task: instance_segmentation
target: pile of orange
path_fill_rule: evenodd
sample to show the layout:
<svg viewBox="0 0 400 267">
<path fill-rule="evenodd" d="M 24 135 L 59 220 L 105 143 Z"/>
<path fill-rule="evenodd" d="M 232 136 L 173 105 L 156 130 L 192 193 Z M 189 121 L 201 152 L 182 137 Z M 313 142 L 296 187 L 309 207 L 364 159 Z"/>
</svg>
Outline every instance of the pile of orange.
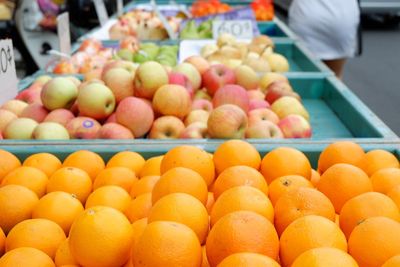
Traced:
<svg viewBox="0 0 400 267">
<path fill-rule="evenodd" d="M 325 148 L 319 158 L 318 165 L 313 169 L 307 157 L 296 149 L 285 147 L 275 149 L 263 156 L 250 144 L 244 141 L 232 140 L 222 143 L 213 155 L 193 146 L 178 146 L 161 156 L 145 159 L 138 153 L 127 151 L 117 153 L 106 164 L 98 154 L 83 150 L 72 153 L 63 161 L 48 153 L 33 154 L 22 162 L 9 152 L 0 150 L 0 267 L 16 266 L 45 267 L 49 266 L 126 267 L 193 267 L 234 267 L 257 266 L 325 267 L 338 266 L 345 267 L 400 266 L 400 166 L 396 157 L 385 150 L 364 151 L 358 144 L 345 141 L 332 144 Z"/>
</svg>

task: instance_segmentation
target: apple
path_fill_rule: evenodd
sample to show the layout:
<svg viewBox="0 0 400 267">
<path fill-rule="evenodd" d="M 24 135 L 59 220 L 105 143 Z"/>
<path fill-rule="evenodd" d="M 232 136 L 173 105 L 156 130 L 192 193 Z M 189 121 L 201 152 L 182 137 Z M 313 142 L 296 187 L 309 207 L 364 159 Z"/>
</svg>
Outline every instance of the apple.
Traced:
<svg viewBox="0 0 400 267">
<path fill-rule="evenodd" d="M 149 138 L 154 139 L 178 139 L 184 130 L 185 126 L 182 121 L 178 118 L 173 116 L 163 116 L 156 119 L 153 124 L 151 130 L 149 134 Z"/>
<path fill-rule="evenodd" d="M 300 115 L 294 114 L 290 114 L 279 121 L 278 125 L 281 130 L 282 131 L 285 138 L 309 138 L 312 136 L 312 132 L 310 124 L 305 118 Z"/>
<path fill-rule="evenodd" d="M 30 118 L 40 123 L 41 122 L 45 119 L 49 112 L 45 109 L 43 105 L 36 103 L 28 105 L 25 109 L 24 109 L 20 115 L 20 117 L 25 118 Z"/>
<path fill-rule="evenodd" d="M 264 100 L 265 98 L 265 97 L 264 93 L 259 90 L 248 90 L 247 92 L 250 100 Z"/>
<path fill-rule="evenodd" d="M 248 116 L 249 125 L 255 124 L 256 123 L 260 121 L 270 121 L 275 124 L 276 124 L 279 122 L 279 118 L 277 114 L 275 114 L 275 112 L 269 109 L 265 108 L 263 109 L 257 109 L 249 111 Z"/>
<path fill-rule="evenodd" d="M 93 119 L 88 117 L 83 117 L 79 116 L 79 117 L 74 118 L 67 123 L 66 128 L 67 129 L 71 139 L 95 139 L 97 136 L 97 134 L 101 127 L 100 123 Z"/>
<path fill-rule="evenodd" d="M 176 72 L 172 72 L 170 73 L 169 74 L 169 84 L 173 84 L 180 85 L 186 88 L 191 98 L 195 97 L 194 96 L 194 90 L 190 80 L 184 74 Z"/>
<path fill-rule="evenodd" d="M 269 85 L 265 95 L 265 99 L 271 104 L 272 104 L 278 99 L 283 96 L 291 96 L 296 98 L 300 101 L 302 100 L 301 99 L 299 95 L 293 91 L 292 87 L 287 83 L 282 81 L 275 81 L 277 82 L 273 82 Z"/>
<path fill-rule="evenodd" d="M 19 116 L 22 112 L 28 105 L 27 103 L 20 100 L 13 99 L 4 103 L 1 107 L 1 109 L 7 110 L 14 113 L 15 115 Z"/>
<path fill-rule="evenodd" d="M 272 72 L 285 72 L 289 71 L 289 63 L 287 59 L 282 55 L 277 53 L 274 53 L 267 57 L 267 59 L 269 64 Z"/>
<path fill-rule="evenodd" d="M 208 112 L 209 112 L 213 110 L 213 106 L 211 102 L 211 101 L 203 99 L 195 99 L 192 103 L 192 110 L 198 110 L 198 109 L 207 111 Z"/>
<path fill-rule="evenodd" d="M 154 113 L 152 108 L 146 100 L 140 98 L 134 97 L 127 97 L 119 103 L 115 113 L 116 115 L 117 122 L 131 130 L 135 138 L 141 137 L 145 135 L 150 129 L 154 120 Z"/>
<path fill-rule="evenodd" d="M 200 56 L 190 56 L 183 61 L 192 65 L 197 69 L 201 76 L 204 72 L 207 71 L 210 66 L 209 62 L 204 58 Z"/>
<path fill-rule="evenodd" d="M 41 92 L 41 99 L 44 106 L 50 111 L 55 109 L 64 108 L 70 108 L 76 100 L 78 93 L 78 87 L 74 83 L 74 82 L 67 78 L 63 77 L 57 77 L 46 83 Z"/>
<path fill-rule="evenodd" d="M 309 116 L 308 112 L 301 103 L 298 99 L 295 98 L 290 96 L 283 96 L 274 102 L 271 106 L 272 111 L 274 111 L 278 116 L 281 119 L 291 114 L 297 114 L 302 116 L 307 120 L 309 120 Z"/>
<path fill-rule="evenodd" d="M 191 111 L 191 99 L 189 94 L 185 88 L 179 85 L 164 85 L 158 89 L 154 96 L 153 101 L 153 107 L 155 112 L 162 115 L 168 115 L 175 116 L 182 119 Z"/>
<path fill-rule="evenodd" d="M 191 64 L 187 63 L 182 63 L 174 67 L 173 71 L 176 72 L 184 74 L 191 82 L 192 86 L 195 91 L 201 88 L 202 79 L 201 75 L 197 69 Z"/>
<path fill-rule="evenodd" d="M 123 49 L 127 49 L 133 51 L 137 51 L 139 48 L 139 40 L 134 36 L 127 36 L 120 40 L 120 48 Z"/>
<path fill-rule="evenodd" d="M 2 109 L 0 109 L 0 133 L 3 132 L 7 125 L 12 121 L 18 118 L 19 117 L 12 112 L 8 110 Z"/>
<path fill-rule="evenodd" d="M 202 122 L 206 125 L 209 117 L 209 112 L 201 109 L 196 109 L 198 110 L 192 110 L 184 120 L 185 126 L 187 126 L 193 123 L 198 122 Z"/>
<path fill-rule="evenodd" d="M 140 65 L 136 72 L 134 80 L 135 96 L 144 98 L 151 99 L 157 90 L 162 86 L 168 84 L 169 79 L 168 74 L 164 67 L 160 64 L 151 60 Z"/>
<path fill-rule="evenodd" d="M 6 127 L 3 133 L 5 139 L 21 139 L 25 140 L 32 139 L 33 132 L 36 127 L 37 127 L 38 123 L 35 121 L 31 119 L 27 118 L 17 118 L 9 123 Z"/>
<path fill-rule="evenodd" d="M 134 96 L 134 91 L 133 82 L 134 76 L 130 72 L 125 69 L 121 68 L 112 68 L 106 72 L 103 79 L 107 87 L 111 90 L 115 97 L 116 102 L 119 103 L 123 99 L 130 96 Z"/>
<path fill-rule="evenodd" d="M 72 76 L 65 76 L 65 78 L 69 79 L 71 81 L 78 87 L 80 86 L 81 82 L 82 81 L 77 78 L 78 77 Z"/>
<path fill-rule="evenodd" d="M 41 75 L 35 79 L 34 84 L 38 84 L 42 86 L 48 82 L 52 79 L 52 77 L 48 75 Z"/>
<path fill-rule="evenodd" d="M 131 131 L 127 128 L 117 123 L 111 122 L 112 123 L 108 123 L 104 124 L 98 132 L 97 138 L 102 139 L 134 139 L 134 137 Z"/>
<path fill-rule="evenodd" d="M 115 107 L 115 98 L 113 92 L 106 86 L 99 83 L 92 83 L 87 85 L 80 89 L 77 99 L 78 107 L 81 116 L 87 116 L 91 117 L 95 119 L 103 119 L 108 117 L 114 111 Z"/>
<path fill-rule="evenodd" d="M 243 64 L 248 66 L 256 72 L 268 72 L 270 71 L 270 67 L 268 61 L 262 58 L 258 58 L 248 57 L 243 61 Z"/>
<path fill-rule="evenodd" d="M 182 139 L 202 139 L 207 138 L 207 124 L 202 122 L 194 122 L 186 127 L 179 137 Z"/>
<path fill-rule="evenodd" d="M 277 125 L 270 121 L 265 120 L 263 121 L 258 121 L 258 122 L 251 125 L 246 129 L 246 138 L 284 138 L 283 134 L 280 129 Z"/>
<path fill-rule="evenodd" d="M 29 89 L 24 90 L 18 94 L 15 98 L 15 99 L 23 101 L 29 104 L 36 103 L 42 104 L 41 97 L 41 93 L 42 87 L 38 87 L 38 89 L 33 89 L 27 88 Z"/>
<path fill-rule="evenodd" d="M 69 121 L 76 117 L 74 115 L 70 110 L 64 109 L 57 109 L 52 111 L 45 117 L 44 122 L 53 122 L 58 123 L 64 126 L 65 127 Z"/>
<path fill-rule="evenodd" d="M 259 109 L 270 108 L 270 104 L 267 101 L 263 100 L 254 99 L 249 101 L 249 111 L 252 110 Z"/>
<path fill-rule="evenodd" d="M 99 80 L 102 78 L 102 74 L 103 70 L 102 68 L 96 68 L 82 73 L 84 73 L 84 81 Z"/>
<path fill-rule="evenodd" d="M 71 61 L 67 60 L 63 60 L 58 63 L 57 64 L 53 69 L 53 73 L 56 74 L 73 74 L 77 73 L 77 69 Z"/>
<path fill-rule="evenodd" d="M 110 69 L 115 68 L 123 68 L 130 72 L 133 75 L 135 75 L 138 65 L 134 63 L 129 61 L 119 60 L 111 60 L 104 64 L 104 65 L 102 68 L 101 80 L 102 78 L 103 80 L 105 75 Z"/>
<path fill-rule="evenodd" d="M 117 123 L 116 115 L 115 112 L 113 113 L 109 116 L 105 122 L 105 124 L 108 123 Z"/>
<path fill-rule="evenodd" d="M 214 95 L 217 90 L 225 85 L 230 84 L 234 84 L 236 83 L 236 79 L 234 71 L 227 67 L 221 64 L 216 64 L 218 65 L 212 65 L 202 76 L 203 81 L 203 85 L 207 90 L 208 93 L 212 96 Z"/>
<path fill-rule="evenodd" d="M 3 140 L 3 136 L 1 132 L 0 133 L 0 140 Z"/>
<path fill-rule="evenodd" d="M 240 85 L 241 86 L 247 90 L 254 90 L 258 89 L 259 85 L 259 78 L 257 74 L 253 69 L 248 66 L 244 65 L 241 65 L 235 68 L 236 84 Z"/>
<path fill-rule="evenodd" d="M 248 122 L 246 114 L 242 109 L 235 105 L 229 104 L 225 104 L 214 109 L 210 114 L 207 125 L 208 127 L 208 133 L 211 138 L 221 138 L 240 139 L 244 137 Z"/>
<path fill-rule="evenodd" d="M 215 108 L 222 105 L 227 104 L 233 104 L 243 109 L 244 112 L 247 113 L 249 109 L 249 98 L 246 90 L 242 87 L 238 85 L 229 84 L 222 87 L 215 92 L 212 102 L 214 107 Z"/>
<path fill-rule="evenodd" d="M 266 92 L 269 85 L 273 82 L 278 81 L 282 81 L 288 83 L 289 83 L 287 77 L 280 73 L 278 73 L 268 72 L 261 77 L 259 85 L 260 85 L 260 89 L 264 92 Z"/>
<path fill-rule="evenodd" d="M 70 139 L 69 133 L 68 132 L 66 128 L 62 125 L 58 123 L 54 122 L 42 122 L 37 126 L 33 132 L 33 138 L 37 140 L 66 140 Z"/>
<path fill-rule="evenodd" d="M 210 100 L 211 102 L 212 98 L 209 94 L 208 94 L 206 90 L 200 89 L 195 92 L 194 97 L 195 100 L 200 99 Z"/>
</svg>

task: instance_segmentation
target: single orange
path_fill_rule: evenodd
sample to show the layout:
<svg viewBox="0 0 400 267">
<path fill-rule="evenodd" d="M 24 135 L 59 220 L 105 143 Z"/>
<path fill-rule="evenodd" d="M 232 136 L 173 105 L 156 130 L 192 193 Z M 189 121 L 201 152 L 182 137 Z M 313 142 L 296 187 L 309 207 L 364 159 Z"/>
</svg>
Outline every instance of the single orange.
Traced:
<svg viewBox="0 0 400 267">
<path fill-rule="evenodd" d="M 123 151 L 116 154 L 108 161 L 106 166 L 107 168 L 114 167 L 124 167 L 128 168 L 134 172 L 136 176 L 139 176 L 142 169 L 145 163 L 145 159 L 139 154 L 135 152 L 129 151 Z"/>
<path fill-rule="evenodd" d="M 276 203 L 281 196 L 290 190 L 302 187 L 312 188 L 313 186 L 311 182 L 303 177 L 298 175 L 286 175 L 288 176 L 283 176 L 276 179 L 269 185 L 269 193 L 268 195 L 274 207 Z"/>
<path fill-rule="evenodd" d="M 26 188 L 30 189 L 34 192 L 40 197 L 44 195 L 46 191 L 47 181 L 48 183 L 48 178 L 45 173 L 35 168 L 22 166 L 12 171 L 3 178 L 1 185 L 3 186 L 12 184 L 17 185 L 25 186 Z"/>
<path fill-rule="evenodd" d="M 2 257 L 0 259 L 0 267 L 28 266 L 31 267 L 55 267 L 55 265 L 51 258 L 45 253 L 40 250 L 30 247 L 20 247 L 8 252 Z"/>
<path fill-rule="evenodd" d="M 69 245 L 71 253 L 75 260 L 82 266 L 95 266 L 99 267 L 114 266 L 123 266 L 130 257 L 132 242 L 132 236 L 133 232 L 131 224 L 123 214 L 117 210 L 109 207 L 100 206 L 87 209 L 75 220 L 71 228 L 69 238 Z"/>
<path fill-rule="evenodd" d="M 142 218 L 132 223 L 133 235 L 132 251 L 133 251 L 135 246 L 139 240 L 145 228 L 147 227 L 148 223 L 148 219 L 146 218 Z"/>
<path fill-rule="evenodd" d="M 50 177 L 47 186 L 47 193 L 58 191 L 63 191 L 75 195 L 81 202 L 83 204 L 85 203 L 87 198 L 92 190 L 92 182 L 88 174 L 84 171 L 80 169 L 72 167 L 66 167 L 58 170 Z"/>
<path fill-rule="evenodd" d="M 131 197 L 134 198 L 142 194 L 149 193 L 151 193 L 152 192 L 155 185 L 158 181 L 160 178 L 160 176 L 146 176 L 142 177 L 133 183 L 130 193 Z"/>
<path fill-rule="evenodd" d="M 387 196 L 381 193 L 375 192 L 369 192 L 357 196 L 353 198 L 346 202 L 342 209 L 340 213 L 340 226 L 342 230 L 346 236 L 348 238 L 353 230 L 359 223 L 368 218 L 373 217 L 379 217 L 377 216 L 387 217 L 400 222 L 400 213 L 398 208 L 394 202 Z"/>
<path fill-rule="evenodd" d="M 134 183 L 139 180 L 136 177 L 135 173 L 130 170 L 130 169 L 123 167 L 111 167 L 100 171 L 100 173 L 99 173 L 94 181 L 93 186 L 93 190 L 94 190 L 102 186 L 111 185 L 119 186 L 120 187 L 124 189 L 129 193 Z"/>
<path fill-rule="evenodd" d="M 240 267 L 255 267 L 253 266 L 260 267 L 280 267 L 280 265 L 274 260 L 267 256 L 255 253 L 241 252 L 243 253 L 236 253 L 229 256 L 224 259 L 218 266 L 219 267 L 233 267 L 231 266 Z"/>
<path fill-rule="evenodd" d="M 355 166 L 347 164 L 340 163 L 332 166 L 323 173 L 317 185 L 317 189 L 326 195 L 331 201 L 334 206 L 337 213 L 339 213 L 343 205 L 350 199 L 360 194 L 372 191 L 372 184 L 368 176 L 359 168 Z"/>
<path fill-rule="evenodd" d="M 382 266 L 383 267 L 396 267 L 400 266 L 400 254 L 398 255 L 397 255 L 387 260 Z"/>
<path fill-rule="evenodd" d="M 71 226 L 76 217 L 84 210 L 83 206 L 79 200 L 72 195 L 65 192 L 58 191 L 60 192 L 52 192 L 42 197 L 36 205 L 33 210 L 32 214 L 32 218 L 41 218 L 50 220 L 58 224 L 64 231 L 67 236 Z"/>
<path fill-rule="evenodd" d="M 73 265 L 78 265 L 77 261 L 74 259 L 71 253 L 69 246 L 69 240 L 67 239 L 65 239 L 60 245 L 56 251 L 55 260 L 54 259 L 56 266 Z"/>
<path fill-rule="evenodd" d="M 161 174 L 161 169 L 160 171 L 161 163 L 163 156 L 157 156 L 155 157 L 154 157 L 147 159 L 142 168 L 139 174 L 139 177 L 152 176 L 160 176 Z"/>
<path fill-rule="evenodd" d="M 8 173 L 21 166 L 21 162 L 20 161 L 16 156 L 9 152 L 4 150 L 0 149 L 0 183 L 2 180 Z"/>
<path fill-rule="evenodd" d="M 275 206 L 275 226 L 279 235 L 295 220 L 301 217 L 309 215 L 318 215 L 326 218 L 334 222 L 336 216 L 334 207 L 327 197 L 316 189 L 303 187 L 298 187 L 300 188 L 293 189 L 287 192 L 280 197 Z"/>
<path fill-rule="evenodd" d="M 280 259 L 282 266 L 291 266 L 297 257 L 307 250 L 320 247 L 331 247 L 339 249 L 346 252 L 347 250 L 347 243 L 344 235 L 336 224 L 330 220 L 324 217 L 315 215 L 307 215 L 297 219 L 288 226 L 282 234 L 280 240 Z"/>
<path fill-rule="evenodd" d="M 85 171 L 90 177 L 93 182 L 99 172 L 105 168 L 105 164 L 102 158 L 97 154 L 93 152 L 86 150 L 81 150 L 75 152 L 71 154 L 65 159 L 63 163 L 63 167 L 73 167 L 78 168 Z"/>
<path fill-rule="evenodd" d="M 391 153 L 387 151 L 378 149 L 374 150 L 372 150 L 366 153 L 365 156 L 365 165 L 364 169 L 366 173 L 370 176 L 374 174 L 376 171 L 387 168 L 398 168 L 400 167 L 399 162 L 395 156 Z"/>
<path fill-rule="evenodd" d="M 280 177 L 288 175 L 299 175 L 304 177 L 309 180 L 311 177 L 311 166 L 309 161 L 305 155 L 301 152 L 293 148 L 285 147 L 281 147 L 276 149 L 275 149 L 265 155 L 261 163 L 261 172 L 269 184 L 274 180 Z"/>
<path fill-rule="evenodd" d="M 313 169 L 312 168 L 311 180 L 310 180 L 314 187 L 315 186 L 316 186 L 319 180 L 320 180 L 320 176 L 319 172 Z"/>
<path fill-rule="evenodd" d="M 400 211 L 400 185 L 395 187 L 387 193 L 387 197 L 388 196 L 392 199 L 399 209 Z"/>
<path fill-rule="evenodd" d="M 163 174 L 169 170 L 176 167 L 185 167 L 193 170 L 199 173 L 203 178 L 208 186 L 212 184 L 215 178 L 215 172 L 213 159 L 208 155 L 208 153 L 198 148 L 193 146 L 183 145 L 174 148 L 168 151 L 164 156 L 161 163 L 161 174 Z"/>
<path fill-rule="evenodd" d="M 384 168 L 386 169 L 381 169 L 377 171 L 370 177 L 374 191 L 384 193 L 382 194 L 387 194 L 389 191 L 395 187 L 400 185 L 400 169 L 398 168 Z"/>
<path fill-rule="evenodd" d="M 371 217 L 373 218 L 368 218 L 358 224 L 352 232 L 348 241 L 349 253 L 357 262 L 359 265 L 364 267 L 381 266 L 392 257 L 400 254 L 400 223 L 386 217 Z"/>
<path fill-rule="evenodd" d="M 20 222 L 31 218 L 32 212 L 35 206 L 39 200 L 37 196 L 34 192 L 27 188 L 22 186 L 16 185 L 8 185 L 0 188 L 0 228 L 7 234 L 14 226 Z"/>
<path fill-rule="evenodd" d="M 49 177 L 57 170 L 61 168 L 62 164 L 60 160 L 55 156 L 51 154 L 47 153 L 37 153 L 39 154 L 34 154 L 30 156 L 23 162 L 23 166 L 33 167 L 38 169 L 42 171 Z"/>
<path fill-rule="evenodd" d="M 212 208 L 215 203 L 215 200 L 213 192 L 208 192 L 208 200 L 207 198 L 206 208 L 209 214 L 211 213 Z"/>
<path fill-rule="evenodd" d="M 140 195 L 134 199 L 130 201 L 130 202 L 127 209 L 126 208 L 125 214 L 132 223 L 138 220 L 143 218 L 147 218 L 149 213 L 152 206 L 152 194 L 150 193 L 146 193 Z"/>
<path fill-rule="evenodd" d="M 275 260 L 278 256 L 279 246 L 279 240 L 276 231 L 271 222 L 264 217 L 254 212 L 248 211 L 236 211 L 228 214 L 221 218 L 212 228 L 207 238 L 206 247 L 208 260 L 211 267 L 215 267 L 227 257 L 233 254 L 243 252 L 249 252 L 258 253 L 269 257 Z"/>
<path fill-rule="evenodd" d="M 348 254 L 340 249 L 328 247 L 321 247 L 308 250 L 303 253 L 298 257 L 296 259 L 290 267 L 334 267 L 338 266 L 343 267 L 358 267 L 357 262 Z"/>
<path fill-rule="evenodd" d="M 266 195 L 268 195 L 268 185 L 265 180 L 261 173 L 253 168 L 247 166 L 239 165 L 238 166 L 234 166 L 226 168 L 217 178 L 214 183 L 213 190 L 214 196 L 216 200 L 224 191 L 236 186 L 241 186 L 243 185 L 255 187 L 261 191 Z"/>
<path fill-rule="evenodd" d="M 254 146 L 242 140 L 229 140 L 221 144 L 216 150 L 213 157 L 214 162 L 217 173 L 219 174 L 229 167 L 241 165 L 244 166 L 248 166 L 257 170 L 260 168 L 261 158 L 259 153 Z"/>
<path fill-rule="evenodd" d="M 206 205 L 208 196 L 208 192 L 207 185 L 201 175 L 194 171 L 190 169 L 182 167 L 176 167 L 178 168 L 173 168 L 167 171 L 163 174 L 155 185 L 152 192 L 152 203 L 154 204 L 161 198 L 169 194 L 174 193 L 185 193 L 191 195 L 199 200 L 204 205 Z"/>
<path fill-rule="evenodd" d="M 175 266 L 196 267 L 200 266 L 202 259 L 202 253 L 200 244 L 196 235 L 190 228 L 183 224 L 166 221 L 158 221 L 148 224 L 136 245 L 132 256 L 135 267 L 141 267 L 150 266 L 154 267 Z"/>
<path fill-rule="evenodd" d="M 130 203 L 131 199 L 130 195 L 122 188 L 118 186 L 112 185 L 106 185 L 108 186 L 103 186 L 93 191 L 89 196 L 85 204 L 85 209 L 97 206 L 105 206 L 114 208 L 122 212 L 126 211 Z"/>
</svg>

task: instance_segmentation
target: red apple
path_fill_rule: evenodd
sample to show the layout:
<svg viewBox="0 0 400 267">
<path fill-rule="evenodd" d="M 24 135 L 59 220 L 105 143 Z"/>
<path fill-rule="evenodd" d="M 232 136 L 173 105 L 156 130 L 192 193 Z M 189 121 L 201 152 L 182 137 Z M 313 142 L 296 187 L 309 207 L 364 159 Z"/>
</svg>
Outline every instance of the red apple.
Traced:
<svg viewBox="0 0 400 267">
<path fill-rule="evenodd" d="M 270 84 L 267 91 L 265 96 L 265 100 L 269 102 L 271 105 L 278 99 L 284 96 L 291 96 L 296 98 L 300 101 L 302 100 L 301 99 L 299 95 L 293 91 L 292 87 L 287 83 L 283 81 L 275 81 Z"/>
<path fill-rule="evenodd" d="M 242 108 L 245 113 L 247 113 L 249 109 L 249 100 L 247 92 L 244 88 L 238 85 L 229 84 L 222 87 L 216 91 L 212 100 L 214 108 L 226 104 L 231 104 L 236 105 L 241 108 Z"/>
<path fill-rule="evenodd" d="M 287 83 L 289 83 L 287 77 L 280 73 L 268 72 L 261 77 L 260 82 L 260 89 L 264 92 L 266 92 L 268 88 L 268 87 L 272 82 L 279 81 L 283 81 Z"/>
<path fill-rule="evenodd" d="M 266 108 L 270 108 L 270 104 L 267 101 L 263 100 L 254 99 L 249 101 L 249 110 L 262 109 Z"/>
<path fill-rule="evenodd" d="M 184 120 L 185 126 L 187 126 L 196 122 L 202 122 L 206 125 L 209 117 L 209 112 L 201 109 L 196 109 L 198 110 L 192 110 Z"/>
<path fill-rule="evenodd" d="M 208 93 L 212 96 L 214 95 L 217 90 L 225 85 L 230 84 L 235 84 L 236 80 L 234 71 L 227 67 L 221 64 L 211 65 L 210 67 L 202 76 L 203 81 L 203 85 L 207 90 Z"/>
<path fill-rule="evenodd" d="M 72 140 L 73 139 L 95 139 L 97 136 L 97 134 L 101 127 L 100 123 L 93 119 L 88 117 L 76 117 L 71 120 L 67 123 L 66 128 Z"/>
<path fill-rule="evenodd" d="M 312 136 L 312 132 L 311 127 L 308 121 L 303 117 L 299 115 L 295 114 L 291 114 L 282 119 L 278 124 L 285 138 L 309 138 Z"/>
<path fill-rule="evenodd" d="M 72 63 L 72 62 L 66 60 L 62 60 L 64 61 L 60 61 L 55 67 L 54 66 L 53 73 L 58 74 L 76 74 L 78 70 L 77 69 Z"/>
<path fill-rule="evenodd" d="M 250 125 L 254 124 L 260 121 L 270 121 L 275 124 L 276 124 L 279 122 L 279 118 L 272 110 L 265 108 L 263 109 L 257 109 L 249 111 L 248 115 L 249 125 Z"/>
<path fill-rule="evenodd" d="M 29 104 L 36 103 L 42 104 L 41 103 L 41 87 L 40 90 L 32 89 L 28 89 L 24 90 L 18 94 L 15 98 L 15 99 L 23 101 Z"/>
<path fill-rule="evenodd" d="M 210 114 L 207 125 L 208 127 L 208 133 L 211 138 L 223 138 L 240 139 L 244 137 L 246 128 L 248 123 L 246 113 L 242 109 L 235 105 L 229 104 L 225 104 L 214 109 Z"/>
<path fill-rule="evenodd" d="M 277 125 L 270 121 L 264 120 L 266 121 L 259 121 L 249 126 L 246 130 L 246 138 L 283 138 L 283 134 L 280 129 Z"/>
<path fill-rule="evenodd" d="M 211 101 L 203 99 L 195 99 L 192 103 L 192 110 L 196 110 L 199 109 L 204 110 L 209 112 L 212 111 L 213 107 Z"/>
<path fill-rule="evenodd" d="M 127 128 L 117 123 L 105 123 L 98 132 L 97 138 L 100 139 L 134 139 L 134 137 L 131 131 Z"/>
<path fill-rule="evenodd" d="M 20 117 L 29 118 L 33 119 L 34 120 L 39 123 L 44 121 L 49 112 L 48 112 L 46 108 L 43 107 L 43 105 L 36 103 L 28 105 L 25 109 L 24 109 L 20 115 Z"/>
<path fill-rule="evenodd" d="M 110 123 L 117 123 L 116 115 L 115 112 L 113 113 L 109 116 L 105 122 L 105 124 Z"/>
<path fill-rule="evenodd" d="M 164 115 L 168 115 L 175 116 L 182 119 L 190 112 L 191 108 L 191 99 L 189 94 L 185 88 L 179 85 L 164 85 L 158 89 L 154 96 L 153 101 L 153 107 L 155 112 Z"/>
<path fill-rule="evenodd" d="M 207 138 L 207 124 L 206 124 L 202 122 L 196 122 L 187 126 L 181 134 L 180 138 L 183 139 L 202 139 Z"/>
<path fill-rule="evenodd" d="M 182 121 L 178 118 L 173 116 L 163 116 L 158 118 L 154 121 L 153 125 L 149 134 L 149 138 L 154 139 L 178 139 L 185 128 L 185 126 Z"/>
<path fill-rule="evenodd" d="M 264 100 L 265 98 L 264 92 L 263 94 L 260 90 L 248 90 L 247 92 L 250 100 Z"/>
<path fill-rule="evenodd" d="M 74 118 L 75 118 L 74 114 L 69 110 L 65 109 L 58 109 L 54 110 L 49 113 L 48 114 L 44 120 L 44 122 L 55 122 L 60 124 L 64 126 L 66 126 L 68 122 Z"/>
<path fill-rule="evenodd" d="M 209 62 L 204 58 L 200 56 L 193 56 L 186 58 L 185 61 L 183 61 L 192 65 L 197 69 L 201 76 L 203 73 L 207 71 L 210 66 Z"/>
<path fill-rule="evenodd" d="M 197 90 L 194 95 L 194 99 L 196 100 L 199 99 L 210 100 L 211 102 L 212 98 L 209 94 L 208 94 L 206 90 L 200 89 L 202 90 Z"/>
<path fill-rule="evenodd" d="M 180 63 L 180 64 L 174 67 L 173 71 L 176 72 L 184 74 L 190 81 L 195 91 L 199 89 L 200 89 L 202 81 L 201 76 L 201 75 L 197 69 L 192 65 L 188 63 Z"/>
<path fill-rule="evenodd" d="M 189 79 L 184 74 L 176 72 L 172 72 L 170 73 L 169 74 L 169 84 L 181 85 L 181 86 L 185 87 L 189 94 L 192 99 L 194 96 L 194 90 L 192 85 Z"/>
</svg>

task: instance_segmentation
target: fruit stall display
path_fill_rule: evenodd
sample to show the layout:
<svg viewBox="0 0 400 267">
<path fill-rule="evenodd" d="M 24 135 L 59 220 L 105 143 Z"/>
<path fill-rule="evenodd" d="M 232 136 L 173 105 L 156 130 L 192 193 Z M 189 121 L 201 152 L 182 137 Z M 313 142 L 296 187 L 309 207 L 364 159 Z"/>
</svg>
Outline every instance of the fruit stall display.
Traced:
<svg viewBox="0 0 400 267">
<path fill-rule="evenodd" d="M 270 266 L 314 267 L 398 266 L 400 254 L 400 168 L 395 147 L 370 145 L 366 148 L 349 141 L 336 142 L 324 147 L 310 147 L 303 152 L 295 148 L 281 147 L 270 149 L 264 145 L 254 146 L 242 140 L 229 140 L 208 151 L 195 146 L 182 145 L 169 149 L 149 147 L 132 151 L 124 151 L 122 147 L 97 148 L 98 153 L 69 146 L 22 150 L 18 147 L 9 147 L 8 151 L 0 149 L 0 262 L 0 266 L 29 266 L 33 267 L 60 266 L 136 266 L 191 266 L 195 267 Z"/>
</svg>

